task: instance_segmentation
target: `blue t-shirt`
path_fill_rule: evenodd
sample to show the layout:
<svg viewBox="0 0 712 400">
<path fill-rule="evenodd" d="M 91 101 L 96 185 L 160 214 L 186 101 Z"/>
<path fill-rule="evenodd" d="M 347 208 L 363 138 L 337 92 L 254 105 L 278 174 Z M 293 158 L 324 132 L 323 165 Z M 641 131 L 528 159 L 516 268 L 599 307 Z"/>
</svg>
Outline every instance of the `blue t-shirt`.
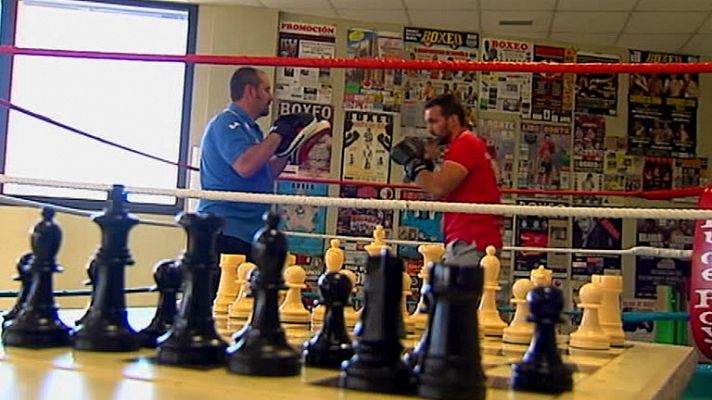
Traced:
<svg viewBox="0 0 712 400">
<path fill-rule="evenodd" d="M 268 162 L 252 176 L 248 178 L 240 176 L 233 168 L 233 164 L 249 147 L 263 142 L 264 136 L 256 122 L 238 106 L 231 102 L 227 109 L 213 117 L 206 127 L 201 144 L 201 161 L 200 166 L 201 186 L 203 190 L 251 192 L 258 193 L 273 193 L 275 182 Z M 254 235 L 264 224 L 262 217 L 270 208 L 270 204 L 219 201 L 200 199 L 197 211 L 213 213 L 226 219 L 222 233 L 251 243 Z"/>
</svg>

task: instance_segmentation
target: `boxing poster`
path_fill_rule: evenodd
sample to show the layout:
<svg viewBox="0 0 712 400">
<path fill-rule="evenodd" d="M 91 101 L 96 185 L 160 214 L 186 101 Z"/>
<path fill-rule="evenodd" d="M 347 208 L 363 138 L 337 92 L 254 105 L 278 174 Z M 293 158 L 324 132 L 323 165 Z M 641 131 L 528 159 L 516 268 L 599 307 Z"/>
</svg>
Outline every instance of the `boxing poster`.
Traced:
<svg viewBox="0 0 712 400">
<path fill-rule="evenodd" d="M 617 115 L 618 74 L 613 74 L 598 73 L 596 74 L 576 74 L 575 81 L 575 112 L 580 113 L 593 114 L 613 116 Z M 576 63 L 619 63 L 621 59 L 617 56 L 583 53 L 576 54 Z"/>
<path fill-rule="evenodd" d="M 403 103 L 403 118 L 401 122 L 404 126 L 412 126 L 423 127 L 423 103 L 438 94 L 451 93 L 462 103 L 466 110 L 466 123 L 471 126 L 476 126 L 475 111 L 478 99 L 478 86 L 477 75 L 476 71 L 430 70 L 411 70 L 404 70 Z M 405 55 L 408 60 L 449 61 L 477 61 L 479 57 L 479 37 L 478 33 L 450 31 L 411 27 L 405 27 L 403 32 Z"/>
<path fill-rule="evenodd" d="M 519 148 L 518 187 L 532 189 L 570 189 L 571 132 L 569 125 L 556 125 L 547 123 L 524 121 L 521 124 L 521 137 Z"/>
<path fill-rule="evenodd" d="M 331 158 L 332 148 L 332 128 L 321 132 L 302 144 L 298 151 L 293 154 L 284 172 L 301 176 L 321 178 L 326 178 L 330 177 Z M 320 119 L 328 120 L 333 125 L 333 106 L 326 104 L 319 104 L 281 100 L 277 100 L 277 115 L 281 115 L 297 113 L 309 113 Z"/>
<path fill-rule="evenodd" d="M 434 212 L 411 210 L 402 210 L 399 215 L 398 239 L 414 241 L 442 243 L 443 239 L 442 226 L 442 213 L 438 212 Z M 401 200 L 421 201 L 428 201 L 433 199 L 426 192 L 410 190 L 401 190 L 400 197 Z M 416 246 L 399 245 L 398 250 L 401 257 L 416 259 L 422 258 Z"/>
<path fill-rule="evenodd" d="M 691 264 L 689 260 L 642 256 L 636 256 L 635 293 L 635 298 L 656 298 L 656 287 L 660 285 L 669 285 L 683 293 L 687 293 L 687 286 L 689 282 Z M 694 236 L 694 221 L 688 220 L 656 219 L 643 219 L 637 221 L 637 246 L 650 246 L 658 248 L 667 248 L 691 250 Z"/>
<path fill-rule="evenodd" d="M 402 103 L 402 96 L 403 72 L 399 69 L 346 69 L 346 79 L 344 99 L 344 108 L 351 109 L 398 112 Z M 401 34 L 396 33 L 356 29 L 349 29 L 347 36 L 347 57 L 359 59 L 375 58 L 384 59 L 403 59 L 403 42 Z"/>
<path fill-rule="evenodd" d="M 687 159 L 674 159 L 673 172 L 673 188 L 677 189 L 694 187 L 707 186 L 708 182 L 708 162 L 707 158 L 691 158 Z M 696 204 L 698 201 L 697 197 L 677 198 L 672 201 L 685 202 Z"/>
<path fill-rule="evenodd" d="M 558 123 L 571 123 L 574 101 L 574 74 L 568 73 L 557 73 L 541 72 L 532 74 L 532 106 L 531 119 L 539 121 L 546 121 Z M 575 59 L 575 50 L 570 48 L 534 45 L 533 59 L 535 62 L 550 63 L 573 63 Z"/>
<path fill-rule="evenodd" d="M 288 232 L 325 233 L 326 217 L 327 208 L 298 204 L 294 205 L 278 205 L 278 211 L 281 215 L 283 225 L 282 229 Z M 279 181 L 277 187 L 277 194 L 308 196 L 328 196 L 328 185 L 302 182 Z M 296 254 L 312 255 L 323 254 L 324 239 L 298 237 L 287 235 L 289 252 Z"/>
<path fill-rule="evenodd" d="M 645 157 L 644 159 L 642 179 L 642 190 L 668 190 L 672 188 L 673 170 L 673 159 L 664 157 Z"/>
<path fill-rule="evenodd" d="M 372 237 L 376 225 L 382 225 L 388 238 L 393 237 L 392 233 L 393 229 L 393 210 L 375 209 L 339 208 L 337 222 L 337 235 L 368 237 Z M 345 198 L 375 199 L 392 200 L 395 198 L 394 188 L 385 187 L 342 185 L 340 191 L 340 197 Z"/>
<path fill-rule="evenodd" d="M 668 157 L 694 157 L 697 137 L 697 110 L 700 91 L 698 74 L 631 74 L 629 89 L 629 116 L 628 121 L 629 151 L 633 154 Z M 636 50 L 630 50 L 630 63 L 687 63 L 699 61 L 698 57 Z"/>
<path fill-rule="evenodd" d="M 321 58 L 333 58 L 335 49 L 335 27 L 331 25 L 284 21 L 280 23 L 278 52 L 280 57 Z M 332 104 L 332 81 L 330 68 L 278 67 L 276 72 L 275 87 L 275 97 L 278 99 L 313 102 L 323 104 Z"/>
<path fill-rule="evenodd" d="M 576 249 L 621 249 L 622 229 L 622 219 L 585 217 L 573 217 L 573 240 L 572 247 Z M 572 258 L 572 275 L 573 279 L 582 278 L 589 278 L 593 274 L 620 274 L 621 268 L 621 255 L 588 255 L 584 253 L 575 253 Z"/>
<path fill-rule="evenodd" d="M 556 218 L 534 215 L 519 215 L 514 218 L 514 231 L 515 247 L 534 247 L 538 248 L 559 247 L 570 247 L 569 218 Z M 514 252 L 513 273 L 514 277 L 528 277 L 530 271 L 541 265 L 553 271 L 554 278 L 568 278 L 568 256 L 556 253 L 531 250 L 526 251 L 518 251 Z M 556 207 L 564 207 L 569 205 L 565 202 L 533 199 L 519 199 L 516 204 L 521 205 Z"/>
<path fill-rule="evenodd" d="M 575 172 L 582 172 L 603 173 L 603 159 L 605 154 L 604 143 L 606 133 L 605 130 L 605 119 L 603 116 L 588 114 L 576 114 L 574 120 L 574 137 L 573 168 Z"/>
<path fill-rule="evenodd" d="M 574 186 L 576 190 L 582 192 L 582 195 L 573 196 L 573 203 L 576 205 L 600 205 L 605 202 L 604 198 L 600 196 L 584 195 L 583 192 L 599 191 L 602 190 L 603 174 L 591 172 L 573 172 Z"/>
<path fill-rule="evenodd" d="M 532 96 L 531 91 L 532 73 L 502 72 L 491 72 L 483 71 L 480 75 L 479 106 L 480 110 L 506 112 L 520 115 L 524 118 L 529 118 L 531 114 L 531 108 Z M 533 44 L 526 42 L 503 39 L 484 38 L 483 42 L 482 55 L 482 61 L 519 62 L 531 62 L 533 58 Z"/>
<path fill-rule="evenodd" d="M 505 116 L 497 117 L 486 115 L 481 118 L 476 132 L 483 140 L 492 159 L 495 163 L 495 171 L 501 188 L 512 188 L 514 183 L 515 175 L 514 165 L 515 161 L 515 147 L 516 139 L 519 134 L 518 130 L 519 124 L 514 117 L 509 117 Z"/>
<path fill-rule="evenodd" d="M 643 157 L 627 154 L 621 149 L 616 151 L 606 151 L 605 156 L 603 190 L 634 191 L 641 190 L 642 186 Z"/>
<path fill-rule="evenodd" d="M 392 143 L 394 123 L 394 114 L 357 111 L 346 111 L 344 122 L 344 137 L 342 151 L 342 179 L 347 180 L 387 183 L 390 175 L 390 150 Z"/>
</svg>

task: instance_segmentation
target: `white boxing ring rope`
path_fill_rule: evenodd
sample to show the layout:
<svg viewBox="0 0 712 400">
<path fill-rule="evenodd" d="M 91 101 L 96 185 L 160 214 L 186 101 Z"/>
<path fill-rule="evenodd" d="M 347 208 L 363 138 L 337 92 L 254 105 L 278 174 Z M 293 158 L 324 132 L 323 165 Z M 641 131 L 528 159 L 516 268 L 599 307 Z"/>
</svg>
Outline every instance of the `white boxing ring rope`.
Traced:
<svg viewBox="0 0 712 400">
<path fill-rule="evenodd" d="M 680 209 L 664 209 L 589 207 L 557 207 L 510 205 L 472 204 L 395 200 L 372 200 L 303 196 L 207 191 L 183 189 L 162 189 L 131 187 L 125 187 L 127 193 L 173 196 L 183 198 L 200 198 L 233 201 L 321 206 L 428 211 L 440 212 L 445 211 L 453 211 L 469 213 L 486 213 L 490 211 L 481 208 L 497 208 L 495 214 L 528 215 L 538 215 L 560 217 L 570 217 L 647 218 L 712 219 L 712 210 Z M 503 251 L 538 252 L 549 252 L 573 254 L 602 255 L 624 255 L 687 259 L 691 257 L 692 250 L 673 249 L 638 246 L 625 249 L 575 249 L 567 248 L 504 246 Z M 0 183 L 106 191 L 111 189 L 111 185 L 73 182 L 14 177 L 0 174 Z M 372 237 L 358 237 L 287 231 L 287 236 L 321 239 L 339 239 L 345 241 L 371 241 Z M 0 203 L 40 207 L 47 205 L 42 203 L 10 196 L 0 195 Z M 80 216 L 93 217 L 96 212 L 52 205 L 57 211 Z M 165 227 L 180 227 L 177 223 L 141 219 L 141 224 Z M 433 242 L 385 239 L 388 242 L 397 245 L 417 246 Z"/>
<path fill-rule="evenodd" d="M 502 250 L 507 251 L 534 252 L 548 252 L 574 254 L 599 255 L 621 255 L 644 256 L 666 258 L 687 259 L 691 258 L 692 250 L 671 249 L 665 248 L 658 248 L 646 246 L 636 246 L 625 249 L 588 249 L 556 248 L 548 247 L 544 248 L 538 247 L 503 246 Z M 364 237 L 346 236 L 299 232 L 288 231 L 284 233 L 289 236 L 297 237 L 321 239 L 338 239 L 344 241 L 360 241 L 369 242 L 374 239 L 371 237 Z M 390 239 L 386 238 L 385 242 L 398 245 L 416 246 L 437 243 L 431 242 Z"/>
<path fill-rule="evenodd" d="M 209 191 L 190 189 L 163 189 L 126 186 L 124 190 L 128 193 L 186 198 L 269 204 L 320 206 L 330 207 L 425 211 L 434 212 L 449 212 L 503 215 L 534 215 L 550 217 L 576 217 L 654 219 L 684 219 L 689 220 L 712 219 L 712 210 L 683 209 L 641 208 L 600 207 L 559 207 L 528 205 L 453 203 L 428 201 L 386 200 L 351 198 L 341 198 L 236 192 Z M 0 183 L 6 184 L 10 183 L 15 184 L 61 188 L 106 191 L 111 189 L 111 185 L 16 177 L 0 174 Z"/>
</svg>

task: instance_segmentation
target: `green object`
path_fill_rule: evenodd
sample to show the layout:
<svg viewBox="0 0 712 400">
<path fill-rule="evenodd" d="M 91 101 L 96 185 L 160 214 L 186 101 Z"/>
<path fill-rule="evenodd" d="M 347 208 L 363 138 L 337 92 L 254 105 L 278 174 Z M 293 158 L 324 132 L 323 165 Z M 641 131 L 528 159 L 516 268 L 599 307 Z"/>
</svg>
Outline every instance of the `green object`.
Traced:
<svg viewBox="0 0 712 400">
<path fill-rule="evenodd" d="M 655 342 L 667 344 L 676 344 L 676 328 L 675 321 L 657 321 L 655 324 Z M 674 312 L 676 307 L 676 303 L 673 288 L 669 286 L 661 285 L 657 287 L 657 311 L 662 312 Z"/>
</svg>

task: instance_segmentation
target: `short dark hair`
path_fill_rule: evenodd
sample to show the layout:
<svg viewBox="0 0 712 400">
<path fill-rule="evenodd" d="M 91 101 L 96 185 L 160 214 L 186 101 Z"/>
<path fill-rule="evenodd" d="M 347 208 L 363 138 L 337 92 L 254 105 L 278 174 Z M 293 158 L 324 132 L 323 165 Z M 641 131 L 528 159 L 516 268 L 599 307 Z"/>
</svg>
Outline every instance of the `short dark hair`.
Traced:
<svg viewBox="0 0 712 400">
<path fill-rule="evenodd" d="M 244 95 L 245 89 L 248 85 L 257 88 L 262 83 L 259 75 L 260 71 L 252 67 L 241 67 L 234 72 L 230 80 L 230 92 L 231 100 L 234 101 L 240 100 Z"/>
<path fill-rule="evenodd" d="M 465 116 L 465 111 L 459 100 L 451 93 L 447 93 L 436 96 L 427 101 L 423 109 L 428 109 L 437 106 L 439 106 L 444 117 L 448 117 L 452 115 L 456 115 L 461 125 L 466 127 Z"/>
</svg>

